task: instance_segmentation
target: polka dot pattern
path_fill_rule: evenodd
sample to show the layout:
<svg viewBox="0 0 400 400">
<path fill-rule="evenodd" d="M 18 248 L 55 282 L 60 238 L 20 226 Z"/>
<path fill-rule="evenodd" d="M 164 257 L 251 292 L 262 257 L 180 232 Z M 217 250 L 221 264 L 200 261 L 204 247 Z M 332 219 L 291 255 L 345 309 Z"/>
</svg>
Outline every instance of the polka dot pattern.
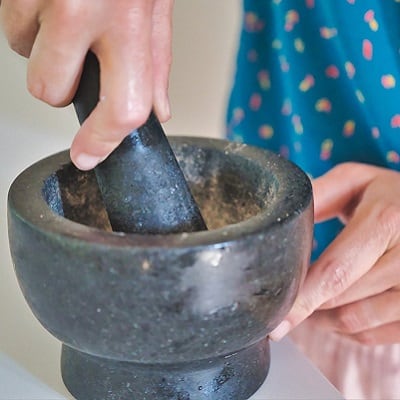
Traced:
<svg viewBox="0 0 400 400">
<path fill-rule="evenodd" d="M 227 117 L 227 134 L 228 138 L 271 149 L 289 158 L 300 166 L 311 176 L 319 176 L 338 163 L 348 161 L 358 161 L 400 170 L 400 90 L 397 84 L 400 73 L 400 1 L 392 0 L 244 0 L 244 16 L 234 84 L 229 101 Z M 329 241 L 340 228 L 340 224 L 328 228 L 320 228 L 321 232 L 330 230 Z"/>
</svg>

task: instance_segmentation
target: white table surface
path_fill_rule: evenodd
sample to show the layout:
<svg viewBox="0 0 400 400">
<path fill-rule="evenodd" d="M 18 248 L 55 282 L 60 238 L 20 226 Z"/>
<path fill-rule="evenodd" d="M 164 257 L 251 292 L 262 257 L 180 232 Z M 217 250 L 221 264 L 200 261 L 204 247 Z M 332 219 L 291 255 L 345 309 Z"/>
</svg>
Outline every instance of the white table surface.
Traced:
<svg viewBox="0 0 400 400">
<path fill-rule="evenodd" d="M 38 160 L 68 147 L 78 126 L 75 116 L 72 109 L 53 109 L 31 98 L 25 87 L 25 62 L 11 53 L 7 52 L 4 40 L 0 38 L 1 69 L 0 80 L 0 262 L 0 400 L 54 400 L 71 398 L 61 380 L 59 363 L 60 353 L 60 343 L 47 332 L 37 321 L 28 307 L 19 289 L 12 266 L 8 244 L 6 214 L 6 198 L 9 186 L 18 173 Z M 295 347 L 288 339 L 272 344 L 272 360 L 270 373 L 262 388 L 251 398 L 255 400 L 278 399 L 341 399 L 340 395 Z"/>
<path fill-rule="evenodd" d="M 259 390 L 252 396 L 250 400 L 282 399 L 333 400 L 342 398 L 338 392 L 327 381 L 304 357 L 288 339 L 284 339 L 281 343 L 273 343 L 271 349 L 271 367 L 267 378 Z M 59 400 L 72 399 L 59 380 L 45 382 L 41 381 L 34 375 L 35 371 L 30 372 L 19 365 L 13 360 L 4 354 L 0 354 L 0 400 Z M 37 369 L 43 363 L 54 362 L 54 360 L 47 361 L 42 359 L 38 362 Z M 59 369 L 58 363 L 52 366 L 55 370 Z"/>
</svg>

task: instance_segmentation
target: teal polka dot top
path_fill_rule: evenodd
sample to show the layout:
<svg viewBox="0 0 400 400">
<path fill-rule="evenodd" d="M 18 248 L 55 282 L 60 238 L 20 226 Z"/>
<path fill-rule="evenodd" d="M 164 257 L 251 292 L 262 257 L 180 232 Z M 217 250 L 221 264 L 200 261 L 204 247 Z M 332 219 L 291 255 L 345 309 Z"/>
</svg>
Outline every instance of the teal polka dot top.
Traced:
<svg viewBox="0 0 400 400">
<path fill-rule="evenodd" d="M 363 162 L 400 170 L 400 0 L 244 0 L 244 14 L 237 59 L 235 78 L 228 105 L 227 122 L 227 135 L 229 139 L 267 148 L 288 158 L 297 164 L 311 176 L 319 176 L 337 164 L 346 161 Z M 316 257 L 341 229 L 337 220 L 316 226 Z"/>
</svg>

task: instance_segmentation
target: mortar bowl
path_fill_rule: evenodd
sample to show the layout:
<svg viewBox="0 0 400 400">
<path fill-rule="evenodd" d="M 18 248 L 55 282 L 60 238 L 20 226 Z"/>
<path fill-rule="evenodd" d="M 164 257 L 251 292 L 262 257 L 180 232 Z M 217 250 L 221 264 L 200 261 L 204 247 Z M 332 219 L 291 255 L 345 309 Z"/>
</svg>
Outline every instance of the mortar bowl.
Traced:
<svg viewBox="0 0 400 400">
<path fill-rule="evenodd" d="M 47 330 L 62 342 L 61 371 L 65 385 L 77 399 L 198 400 L 247 399 L 257 390 L 267 376 L 270 360 L 268 334 L 281 321 L 292 305 L 306 272 L 311 251 L 313 227 L 313 206 L 311 185 L 308 178 L 297 166 L 269 151 L 223 140 L 188 137 L 169 137 L 172 147 L 208 226 L 209 231 L 164 235 L 111 232 L 93 173 L 80 171 L 71 164 L 67 150 L 39 161 L 22 172 L 10 186 L 8 201 L 8 218 L 10 249 L 18 282 L 33 313 Z"/>
</svg>

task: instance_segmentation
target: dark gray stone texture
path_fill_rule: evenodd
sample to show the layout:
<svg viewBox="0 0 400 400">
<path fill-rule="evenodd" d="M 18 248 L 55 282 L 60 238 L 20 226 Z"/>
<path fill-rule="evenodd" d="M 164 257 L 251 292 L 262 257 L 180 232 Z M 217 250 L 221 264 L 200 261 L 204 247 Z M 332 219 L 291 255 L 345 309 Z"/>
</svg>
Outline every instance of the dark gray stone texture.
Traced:
<svg viewBox="0 0 400 400">
<path fill-rule="evenodd" d="M 245 145 L 214 139 L 170 137 L 170 143 L 209 229 L 205 231 L 162 235 L 111 232 L 93 172 L 81 172 L 71 164 L 67 151 L 53 155 L 34 164 L 19 175 L 10 187 L 8 205 L 9 239 L 16 275 L 27 302 L 43 326 L 63 343 L 62 371 L 67 387 L 80 400 L 100 399 L 209 399 L 246 399 L 260 386 L 267 373 L 269 362 L 268 333 L 281 321 L 292 305 L 307 268 L 312 244 L 313 222 L 312 188 L 308 177 L 297 167 L 273 153 Z M 204 382 L 195 378 L 196 374 L 207 377 Z"/>
</svg>

